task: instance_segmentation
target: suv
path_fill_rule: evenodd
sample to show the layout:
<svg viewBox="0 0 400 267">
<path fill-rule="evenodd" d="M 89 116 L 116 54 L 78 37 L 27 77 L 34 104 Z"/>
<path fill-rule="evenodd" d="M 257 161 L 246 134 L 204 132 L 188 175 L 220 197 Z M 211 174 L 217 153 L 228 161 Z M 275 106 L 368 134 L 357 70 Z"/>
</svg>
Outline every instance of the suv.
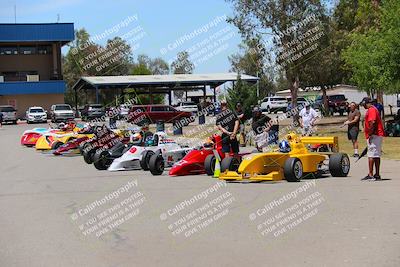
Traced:
<svg viewBox="0 0 400 267">
<path fill-rule="evenodd" d="M 332 116 L 335 112 L 337 112 L 342 116 L 344 113 L 349 111 L 349 105 L 345 96 L 346 95 L 340 94 L 336 94 L 338 95 L 331 95 L 327 96 L 328 98 L 328 102 L 329 112 Z M 323 101 L 323 97 L 322 95 L 317 97 L 314 104 L 314 108 L 322 110 L 324 105 Z"/>
<path fill-rule="evenodd" d="M 50 112 L 51 122 L 55 122 L 73 120 L 74 118 L 74 113 L 70 105 L 66 104 L 54 104 L 56 105 L 52 105 L 51 108 Z"/>
<path fill-rule="evenodd" d="M 28 124 L 30 123 L 41 122 L 46 123 L 47 121 L 47 114 L 45 110 L 41 107 L 30 107 L 26 112 L 26 120 Z"/>
<path fill-rule="evenodd" d="M 81 111 L 81 117 L 84 121 L 96 118 L 100 118 L 104 116 L 105 115 L 105 111 L 102 105 L 100 104 L 88 104 L 84 106 L 84 107 Z"/>
<path fill-rule="evenodd" d="M 188 124 L 195 121 L 195 118 L 193 117 L 191 112 L 180 111 L 171 106 L 167 105 L 134 105 L 130 110 L 128 116 L 128 121 L 138 125 L 141 125 L 149 123 L 153 123 L 160 120 L 160 121 L 171 122 L 176 122 L 180 121 L 184 125 Z"/>
<path fill-rule="evenodd" d="M 3 122 L 12 122 L 13 124 L 17 124 L 17 116 L 16 111 L 17 111 L 13 106 L 9 105 L 4 105 L 0 106 L 0 112 L 2 113 L 3 117 Z"/>
<path fill-rule="evenodd" d="M 267 97 L 262 100 L 261 106 L 261 110 L 264 112 L 269 112 L 267 113 L 273 112 L 277 113 L 279 111 L 286 111 L 288 104 L 288 103 L 285 97 L 278 97 L 275 96 L 271 97 Z"/>
</svg>

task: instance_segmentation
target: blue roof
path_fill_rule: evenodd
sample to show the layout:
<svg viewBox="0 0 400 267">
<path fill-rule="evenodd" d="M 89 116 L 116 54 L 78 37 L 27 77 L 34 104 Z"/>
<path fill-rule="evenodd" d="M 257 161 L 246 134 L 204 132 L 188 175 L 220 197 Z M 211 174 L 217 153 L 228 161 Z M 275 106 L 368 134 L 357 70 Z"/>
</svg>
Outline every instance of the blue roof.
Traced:
<svg viewBox="0 0 400 267">
<path fill-rule="evenodd" d="M 74 23 L 44 23 L 42 24 L 0 24 L 0 42 L 42 42 L 56 41 L 69 42 L 74 40 Z"/>
<path fill-rule="evenodd" d="M 0 95 L 10 95 L 31 94 L 63 94 L 66 89 L 66 84 L 64 80 L 54 80 L 50 81 L 28 82 L 0 82 Z"/>
</svg>

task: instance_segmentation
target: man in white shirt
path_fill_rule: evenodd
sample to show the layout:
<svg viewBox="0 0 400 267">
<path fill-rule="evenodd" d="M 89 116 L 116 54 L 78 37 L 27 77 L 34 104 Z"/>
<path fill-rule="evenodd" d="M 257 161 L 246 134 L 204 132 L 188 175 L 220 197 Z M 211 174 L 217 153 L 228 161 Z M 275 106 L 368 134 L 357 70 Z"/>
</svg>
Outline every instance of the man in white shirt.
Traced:
<svg viewBox="0 0 400 267">
<path fill-rule="evenodd" d="M 301 117 L 300 120 L 300 126 L 302 129 L 302 135 L 305 136 L 310 136 L 313 132 L 313 127 L 318 117 L 318 115 L 316 111 L 311 107 L 310 103 L 307 103 L 305 107 L 300 111 L 299 116 Z"/>
</svg>

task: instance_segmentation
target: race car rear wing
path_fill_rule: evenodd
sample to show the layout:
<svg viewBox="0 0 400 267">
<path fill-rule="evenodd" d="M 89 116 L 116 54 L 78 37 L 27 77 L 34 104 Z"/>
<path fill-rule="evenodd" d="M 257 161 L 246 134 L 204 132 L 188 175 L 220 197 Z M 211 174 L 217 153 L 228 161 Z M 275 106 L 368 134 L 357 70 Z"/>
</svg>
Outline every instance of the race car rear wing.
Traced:
<svg viewBox="0 0 400 267">
<path fill-rule="evenodd" d="M 337 152 L 339 151 L 339 147 L 338 138 L 337 136 L 330 137 L 326 136 L 319 136 L 317 137 L 312 136 L 308 137 L 302 137 L 300 138 L 301 142 L 305 145 L 320 145 L 325 144 L 331 147 L 332 152 Z"/>
</svg>

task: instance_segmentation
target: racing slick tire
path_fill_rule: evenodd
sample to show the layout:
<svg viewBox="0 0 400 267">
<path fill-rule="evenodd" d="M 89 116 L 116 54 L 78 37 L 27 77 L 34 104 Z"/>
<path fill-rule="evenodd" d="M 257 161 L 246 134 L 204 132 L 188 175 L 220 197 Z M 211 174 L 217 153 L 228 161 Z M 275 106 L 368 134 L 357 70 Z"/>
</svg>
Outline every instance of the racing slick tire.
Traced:
<svg viewBox="0 0 400 267">
<path fill-rule="evenodd" d="M 331 174 L 332 177 L 346 177 L 348 174 L 350 170 L 350 161 L 348 155 L 344 153 L 335 153 L 330 156 L 329 161 L 329 170 Z"/>
<path fill-rule="evenodd" d="M 61 141 L 57 141 L 53 143 L 51 147 L 52 150 L 56 150 L 65 143 L 59 142 Z"/>
<path fill-rule="evenodd" d="M 83 155 L 84 161 L 88 164 L 92 164 L 93 162 L 93 155 L 94 155 L 96 151 L 97 150 L 93 149 L 88 151 L 83 151 Z"/>
<path fill-rule="evenodd" d="M 145 150 L 142 155 L 142 159 L 140 161 L 140 165 L 143 170 L 148 171 L 149 169 L 149 165 L 150 157 L 155 154 L 153 151 L 149 150 Z"/>
<path fill-rule="evenodd" d="M 101 150 L 97 150 L 95 154 L 93 156 L 93 161 L 94 167 L 98 170 L 107 170 L 110 165 L 111 165 L 112 161 L 112 160 L 108 158 L 110 152 L 103 150 L 99 149 Z"/>
<path fill-rule="evenodd" d="M 206 174 L 210 176 L 214 175 L 215 167 L 216 160 L 214 155 L 208 155 L 205 160 L 204 165 L 205 170 Z"/>
<path fill-rule="evenodd" d="M 88 142 L 84 142 L 82 143 L 78 146 L 80 154 L 83 155 L 83 153 L 85 150 L 90 144 Z"/>
<path fill-rule="evenodd" d="M 221 172 L 225 172 L 226 170 L 233 171 L 237 171 L 239 167 L 240 163 L 240 162 L 237 158 L 233 157 L 225 157 L 221 162 Z"/>
<path fill-rule="evenodd" d="M 164 171 L 165 166 L 163 157 L 160 155 L 153 154 L 150 158 L 148 165 L 150 172 L 154 175 L 161 175 Z"/>
<path fill-rule="evenodd" d="M 300 181 L 303 176 L 303 167 L 302 163 L 299 158 L 298 158 L 292 157 L 294 158 L 289 158 L 285 161 L 284 166 L 284 175 L 285 179 L 289 182 L 300 182 Z"/>
</svg>

